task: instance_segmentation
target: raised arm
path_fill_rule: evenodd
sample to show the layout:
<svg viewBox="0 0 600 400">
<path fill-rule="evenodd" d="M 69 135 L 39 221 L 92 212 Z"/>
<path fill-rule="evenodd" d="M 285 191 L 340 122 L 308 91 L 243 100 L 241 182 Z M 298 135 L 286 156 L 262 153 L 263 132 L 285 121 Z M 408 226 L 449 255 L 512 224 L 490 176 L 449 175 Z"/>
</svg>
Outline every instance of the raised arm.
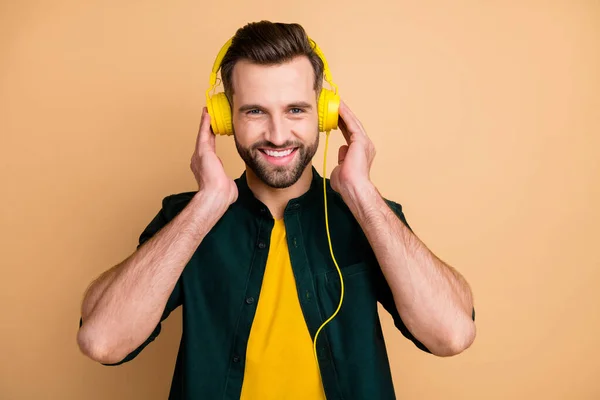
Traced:
<svg viewBox="0 0 600 400">
<path fill-rule="evenodd" d="M 427 247 L 398 217 L 386 203 L 369 177 L 369 170 L 375 154 L 375 150 L 361 123 L 343 102 L 340 106 L 340 129 L 348 143 L 339 149 L 338 164 L 331 173 L 331 187 L 340 194 L 362 228 L 372 248 L 387 282 L 392 292 L 396 308 L 407 328 L 431 353 L 440 356 L 449 356 L 457 354 L 469 347 L 475 339 L 476 331 L 474 316 L 473 296 L 469 285 L 462 275 L 431 252 Z"/>
<path fill-rule="evenodd" d="M 104 363 L 113 363 L 119 361 L 147 339 L 158 323 L 171 293 L 184 268 L 206 235 L 237 198 L 237 189 L 235 184 L 225 173 L 222 165 L 215 152 L 215 139 L 210 129 L 210 118 L 204 109 L 191 166 L 199 186 L 199 190 L 184 208 L 176 216 L 125 260 L 105 272 L 88 287 L 84 296 L 81 309 L 82 324 L 77 335 L 77 342 L 82 352 L 93 360 Z"/>
</svg>

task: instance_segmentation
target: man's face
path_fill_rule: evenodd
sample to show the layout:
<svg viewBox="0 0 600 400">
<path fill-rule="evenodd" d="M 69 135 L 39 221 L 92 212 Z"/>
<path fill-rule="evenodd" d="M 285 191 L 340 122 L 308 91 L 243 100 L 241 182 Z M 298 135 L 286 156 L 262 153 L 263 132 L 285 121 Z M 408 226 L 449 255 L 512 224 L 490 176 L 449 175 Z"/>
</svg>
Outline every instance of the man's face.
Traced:
<svg viewBox="0 0 600 400">
<path fill-rule="evenodd" d="M 248 167 L 266 184 L 275 188 L 284 188 L 293 185 L 300 177 L 309 164 L 319 145 L 317 97 L 314 87 L 314 72 L 309 60 L 305 57 L 299 57 L 285 64 L 264 66 L 244 61 L 237 62 L 232 72 L 233 96 L 232 109 L 235 141 L 238 152 Z"/>
</svg>

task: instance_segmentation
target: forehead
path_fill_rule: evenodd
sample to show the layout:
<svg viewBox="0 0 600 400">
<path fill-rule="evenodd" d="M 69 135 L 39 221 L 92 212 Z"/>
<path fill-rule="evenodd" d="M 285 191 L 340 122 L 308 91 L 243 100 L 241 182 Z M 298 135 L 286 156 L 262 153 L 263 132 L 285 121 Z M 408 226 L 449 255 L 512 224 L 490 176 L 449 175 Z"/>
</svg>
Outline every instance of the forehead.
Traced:
<svg viewBox="0 0 600 400">
<path fill-rule="evenodd" d="M 308 101 L 310 97 L 314 97 L 314 72 L 311 64 L 307 57 L 297 57 L 288 62 L 274 65 L 260 65 L 244 60 L 237 62 L 233 68 L 232 75 L 233 96 L 236 104 L 252 102 L 253 103 L 277 103 L 304 100 Z"/>
</svg>

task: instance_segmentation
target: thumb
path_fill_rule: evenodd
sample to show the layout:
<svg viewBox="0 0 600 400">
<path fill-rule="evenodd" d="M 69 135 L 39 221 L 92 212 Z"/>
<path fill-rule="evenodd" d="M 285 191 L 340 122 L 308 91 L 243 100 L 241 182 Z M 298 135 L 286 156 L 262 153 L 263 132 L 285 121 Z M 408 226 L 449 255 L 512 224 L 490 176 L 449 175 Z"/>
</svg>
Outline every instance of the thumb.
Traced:
<svg viewBox="0 0 600 400">
<path fill-rule="evenodd" d="M 338 182 L 339 166 L 337 166 L 331 171 L 330 182 L 331 188 L 335 191 L 339 193 Z"/>
<path fill-rule="evenodd" d="M 348 151 L 349 147 L 348 145 L 343 145 L 339 148 L 338 155 L 338 165 L 342 163 L 344 160 Z"/>
</svg>

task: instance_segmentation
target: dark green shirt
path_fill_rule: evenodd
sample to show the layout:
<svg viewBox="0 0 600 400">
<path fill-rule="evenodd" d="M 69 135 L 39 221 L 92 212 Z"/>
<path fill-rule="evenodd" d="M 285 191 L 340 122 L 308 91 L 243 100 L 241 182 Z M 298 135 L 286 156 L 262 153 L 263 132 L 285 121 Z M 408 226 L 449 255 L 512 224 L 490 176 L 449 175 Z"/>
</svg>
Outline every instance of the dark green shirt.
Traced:
<svg viewBox="0 0 600 400">
<path fill-rule="evenodd" d="M 260 296 L 261 283 L 267 260 L 271 232 L 274 222 L 268 208 L 255 197 L 248 187 L 245 173 L 235 180 L 239 192 L 238 197 L 203 240 L 184 270 L 167 302 L 161 322 L 178 306 L 182 306 L 183 330 L 169 399 L 239 399 L 244 375 L 246 349 L 253 319 Z M 358 223 L 340 196 L 332 190 L 327 179 L 328 214 L 333 251 L 344 278 L 345 291 L 342 306 L 338 314 L 319 334 L 317 345 L 318 358 L 325 392 L 328 400 L 349 399 L 396 399 L 377 306 L 379 302 L 391 314 L 397 328 L 420 349 L 429 352 L 406 328 L 396 309 L 391 291 L 379 267 L 371 247 Z M 300 305 L 312 339 L 320 325 L 333 314 L 339 304 L 340 290 L 339 275 L 331 257 L 325 227 L 322 178 L 313 166 L 313 179 L 308 192 L 288 202 L 284 214 L 287 242 Z M 140 245 L 155 234 L 187 205 L 196 192 L 187 192 L 166 197 L 159 212 L 140 236 Z M 115 366 L 131 360 L 160 334 L 161 323 L 144 343 Z M 400 205 L 386 199 L 387 204 L 408 227 Z"/>
</svg>

